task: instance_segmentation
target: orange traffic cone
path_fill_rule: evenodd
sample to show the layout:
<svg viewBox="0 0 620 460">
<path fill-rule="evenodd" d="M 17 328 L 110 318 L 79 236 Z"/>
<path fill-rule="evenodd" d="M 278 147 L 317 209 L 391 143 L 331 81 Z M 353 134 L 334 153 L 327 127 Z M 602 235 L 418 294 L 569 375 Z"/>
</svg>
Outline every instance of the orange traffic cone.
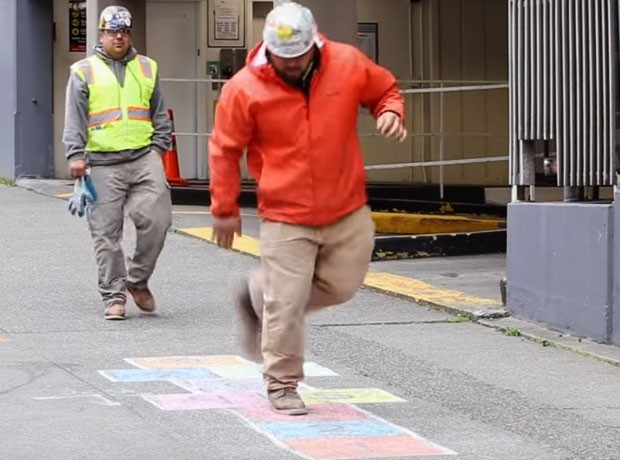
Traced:
<svg viewBox="0 0 620 460">
<path fill-rule="evenodd" d="M 162 156 L 166 177 L 170 185 L 179 186 L 185 186 L 188 184 L 188 180 L 180 176 L 180 172 L 178 158 L 176 139 L 175 135 L 172 134 L 171 148 Z M 175 132 L 173 113 L 172 109 L 168 109 L 168 115 L 171 122 L 173 134 Z"/>
</svg>

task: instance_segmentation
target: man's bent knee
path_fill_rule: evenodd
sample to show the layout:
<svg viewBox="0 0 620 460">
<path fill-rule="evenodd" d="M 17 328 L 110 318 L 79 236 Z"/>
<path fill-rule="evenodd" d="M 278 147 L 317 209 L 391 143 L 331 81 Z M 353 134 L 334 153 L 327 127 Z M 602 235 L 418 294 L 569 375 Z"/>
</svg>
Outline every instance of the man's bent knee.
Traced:
<svg viewBox="0 0 620 460">
<path fill-rule="evenodd" d="M 362 283 L 345 286 L 321 286 L 321 283 L 316 283 L 313 287 L 309 308 L 311 310 L 343 304 L 351 300 L 357 293 Z"/>
</svg>

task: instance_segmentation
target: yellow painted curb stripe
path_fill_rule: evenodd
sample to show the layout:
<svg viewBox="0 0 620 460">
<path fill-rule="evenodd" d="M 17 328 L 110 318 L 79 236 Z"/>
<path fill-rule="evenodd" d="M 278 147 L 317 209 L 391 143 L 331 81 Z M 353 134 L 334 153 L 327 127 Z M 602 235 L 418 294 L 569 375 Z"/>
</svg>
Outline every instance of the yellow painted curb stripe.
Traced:
<svg viewBox="0 0 620 460">
<path fill-rule="evenodd" d="M 68 192 L 70 193 L 63 193 L 55 195 L 58 198 L 68 198 L 72 196 L 73 194 L 73 192 Z"/>
<path fill-rule="evenodd" d="M 381 212 L 373 212 L 372 217 L 378 233 L 415 234 L 430 234 L 453 233 L 493 230 L 505 228 L 505 220 L 501 219 L 488 219 L 472 218 L 465 216 L 447 216 L 423 214 L 393 213 Z"/>
<path fill-rule="evenodd" d="M 431 303 L 448 307 L 475 307 L 479 308 L 490 307 L 502 307 L 500 302 L 490 299 L 471 296 L 460 291 L 438 288 L 419 280 L 409 277 L 382 272 L 369 271 L 364 281 L 365 286 L 408 297 L 418 302 Z M 258 239 L 245 235 L 241 237 L 234 236 L 233 250 L 259 257 L 260 253 L 260 243 Z M 210 227 L 192 228 L 177 229 L 180 233 L 187 234 L 213 243 L 211 226 Z"/>
<path fill-rule="evenodd" d="M 364 281 L 366 286 L 413 298 L 417 301 L 443 305 L 449 307 L 467 306 L 486 307 L 502 307 L 501 303 L 495 300 L 471 296 L 460 291 L 438 288 L 422 281 L 408 277 L 389 273 L 369 271 Z"/>
<path fill-rule="evenodd" d="M 235 235 L 233 246 L 234 250 L 256 256 L 260 256 L 260 249 L 259 241 L 255 238 L 244 235 L 240 237 Z M 193 228 L 179 229 L 179 232 L 187 234 L 206 241 L 213 242 L 212 233 L 212 227 L 202 227 L 200 228 Z"/>
</svg>

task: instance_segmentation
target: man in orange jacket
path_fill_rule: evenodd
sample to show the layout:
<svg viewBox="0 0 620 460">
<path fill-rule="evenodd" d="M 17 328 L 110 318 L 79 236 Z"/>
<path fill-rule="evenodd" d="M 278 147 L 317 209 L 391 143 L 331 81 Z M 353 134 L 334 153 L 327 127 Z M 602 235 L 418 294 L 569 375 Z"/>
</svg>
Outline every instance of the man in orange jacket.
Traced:
<svg viewBox="0 0 620 460">
<path fill-rule="evenodd" d="M 237 201 L 240 191 L 240 159 L 246 149 L 249 172 L 257 180 L 258 209 L 261 220 L 261 268 L 242 283 L 235 300 L 241 321 L 245 352 L 258 361 L 262 357 L 269 401 L 276 411 L 292 415 L 306 414 L 307 410 L 297 391 L 298 382 L 303 379 L 304 345 L 304 316 L 310 310 L 340 304 L 350 300 L 358 290 L 367 272 L 374 244 L 374 226 L 367 203 L 364 164 L 356 130 L 359 105 L 365 106 L 377 120 L 377 129 L 386 137 L 403 141 L 407 134 L 404 124 L 404 103 L 392 74 L 374 63 L 353 46 L 328 40 L 320 34 L 310 10 L 291 1 L 275 8 L 267 16 L 262 41 L 249 53 L 246 66 L 224 85 L 216 110 L 214 130 L 209 146 L 210 182 L 214 238 L 220 247 L 231 248 L 235 234 L 241 235 L 241 221 Z"/>
</svg>

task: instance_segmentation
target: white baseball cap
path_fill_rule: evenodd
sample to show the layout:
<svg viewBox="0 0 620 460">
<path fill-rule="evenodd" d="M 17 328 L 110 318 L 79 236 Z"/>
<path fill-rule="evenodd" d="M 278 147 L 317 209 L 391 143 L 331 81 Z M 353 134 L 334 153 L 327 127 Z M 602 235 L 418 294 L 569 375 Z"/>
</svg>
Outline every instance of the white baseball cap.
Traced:
<svg viewBox="0 0 620 460">
<path fill-rule="evenodd" d="M 301 56 L 311 49 L 316 44 L 320 44 L 320 39 L 318 33 L 318 29 L 314 17 L 309 9 L 295 2 L 286 2 L 276 7 L 267 15 L 263 32 L 263 39 L 268 50 L 275 55 L 282 58 L 293 58 Z"/>
</svg>

